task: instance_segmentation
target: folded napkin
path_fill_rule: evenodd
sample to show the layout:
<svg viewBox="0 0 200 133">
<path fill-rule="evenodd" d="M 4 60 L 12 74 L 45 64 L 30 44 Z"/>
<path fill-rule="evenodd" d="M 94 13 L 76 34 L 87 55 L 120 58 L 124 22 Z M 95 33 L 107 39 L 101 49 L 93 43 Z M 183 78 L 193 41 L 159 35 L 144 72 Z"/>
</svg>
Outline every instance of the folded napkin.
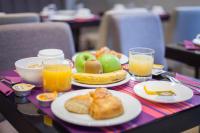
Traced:
<svg viewBox="0 0 200 133">
<path fill-rule="evenodd" d="M 5 84 L 1 82 L 0 83 L 0 92 L 1 92 L 7 96 L 8 96 L 13 92 L 14 92 L 12 88 L 9 87 Z M 10 76 L 5 76 L 4 78 L 11 81 L 12 83 L 16 83 L 21 82 L 21 78 L 20 77 Z M 6 83 L 6 80 L 5 81 Z"/>
<path fill-rule="evenodd" d="M 1 92 L 7 96 L 9 96 L 13 91 L 14 93 L 13 89 L 4 84 L 5 83 L 0 82 L 0 92 Z"/>
<path fill-rule="evenodd" d="M 184 43 L 184 47 L 189 50 L 200 50 L 200 47 L 192 43 L 192 41 L 185 40 Z"/>
</svg>

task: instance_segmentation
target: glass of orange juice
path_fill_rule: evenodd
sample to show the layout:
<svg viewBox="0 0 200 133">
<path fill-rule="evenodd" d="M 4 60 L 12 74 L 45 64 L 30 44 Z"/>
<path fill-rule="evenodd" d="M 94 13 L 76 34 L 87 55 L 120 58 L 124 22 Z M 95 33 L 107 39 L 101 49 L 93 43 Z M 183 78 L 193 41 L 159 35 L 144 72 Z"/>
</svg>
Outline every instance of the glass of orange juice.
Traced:
<svg viewBox="0 0 200 133">
<path fill-rule="evenodd" d="M 138 48 L 133 48 L 129 50 L 129 72 L 133 75 L 135 80 L 138 81 L 144 81 L 152 78 L 152 70 L 154 62 L 154 55 L 155 51 L 154 50 L 149 48 L 137 47 Z"/>
<path fill-rule="evenodd" d="M 62 92 L 67 91 L 71 89 L 72 71 L 72 62 L 70 60 L 66 59 L 67 60 L 55 59 L 48 59 L 43 61 L 44 66 L 43 71 L 43 85 L 44 91 L 51 92 Z"/>
</svg>

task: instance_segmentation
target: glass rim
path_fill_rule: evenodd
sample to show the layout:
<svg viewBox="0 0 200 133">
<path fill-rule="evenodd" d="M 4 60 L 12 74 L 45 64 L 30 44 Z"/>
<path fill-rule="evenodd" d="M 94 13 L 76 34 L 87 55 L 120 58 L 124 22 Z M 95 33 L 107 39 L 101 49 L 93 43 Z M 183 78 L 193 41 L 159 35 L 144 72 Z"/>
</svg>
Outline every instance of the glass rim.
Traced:
<svg viewBox="0 0 200 133">
<path fill-rule="evenodd" d="M 68 65 L 73 68 L 73 61 L 69 59 L 46 59 L 42 61 L 42 64 L 43 66 L 55 64 L 64 64 Z M 62 61 L 58 63 L 54 63 L 56 62 L 53 63 L 48 63 L 50 64 L 46 63 L 49 61 Z"/>
<path fill-rule="evenodd" d="M 154 54 L 155 52 L 155 50 L 151 48 L 141 47 L 133 47 L 135 48 L 131 48 L 130 47 L 129 52 L 132 52 L 144 54 Z M 135 51 L 133 50 L 141 50 L 139 49 L 145 50 L 149 50 L 147 52 L 143 52 Z"/>
</svg>

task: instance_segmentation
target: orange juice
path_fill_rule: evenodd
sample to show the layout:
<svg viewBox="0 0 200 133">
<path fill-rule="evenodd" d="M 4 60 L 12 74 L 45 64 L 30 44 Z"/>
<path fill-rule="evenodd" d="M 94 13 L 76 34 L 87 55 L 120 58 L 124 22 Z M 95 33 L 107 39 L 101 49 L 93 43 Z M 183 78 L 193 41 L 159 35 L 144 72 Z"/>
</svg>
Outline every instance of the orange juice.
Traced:
<svg viewBox="0 0 200 133">
<path fill-rule="evenodd" d="M 129 72 L 130 72 L 136 76 L 143 76 L 143 77 L 151 75 L 153 66 L 154 59 L 153 58 L 151 55 L 139 54 L 134 54 L 136 55 L 131 55 L 129 58 Z"/>
<path fill-rule="evenodd" d="M 71 87 L 72 72 L 71 67 L 66 65 L 67 64 L 52 64 L 50 65 L 46 65 L 43 70 L 43 86 L 45 91 L 56 91 L 60 92 L 69 90 Z"/>
</svg>

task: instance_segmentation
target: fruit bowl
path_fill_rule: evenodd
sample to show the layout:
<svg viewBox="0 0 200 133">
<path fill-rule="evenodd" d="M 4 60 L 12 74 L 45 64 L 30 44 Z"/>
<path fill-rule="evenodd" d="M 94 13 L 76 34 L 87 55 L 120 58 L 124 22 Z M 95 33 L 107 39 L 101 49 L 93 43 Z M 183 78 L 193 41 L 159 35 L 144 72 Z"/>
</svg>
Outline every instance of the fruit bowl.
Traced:
<svg viewBox="0 0 200 133">
<path fill-rule="evenodd" d="M 119 59 L 120 63 L 123 64 L 127 63 L 128 61 L 128 57 L 126 55 L 122 54 L 121 53 L 121 57 Z M 75 61 L 75 60 L 78 54 L 82 53 L 83 52 L 79 52 L 77 53 L 72 57 L 72 61 L 76 62 Z M 93 54 L 94 56 L 96 53 L 96 51 L 92 50 L 90 51 L 86 51 L 84 52 L 89 52 Z"/>
<path fill-rule="evenodd" d="M 118 57 L 110 53 L 98 54 L 96 54 L 100 56 L 97 56 L 93 54 L 90 52 L 82 52 L 78 54 L 75 59 L 75 70 L 73 76 L 74 83 L 73 84 L 78 86 L 97 87 L 101 86 L 102 87 L 109 87 L 114 85 L 120 85 L 125 83 L 129 81 L 130 78 L 129 77 L 128 73 L 124 70 L 123 69 Z M 115 84 L 118 83 L 120 84 Z"/>
<path fill-rule="evenodd" d="M 119 58 L 120 63 L 123 64 L 127 63 L 128 61 L 128 57 L 126 55 L 122 54 L 121 58 Z M 74 63 L 77 56 L 80 52 L 76 53 L 72 58 L 72 60 Z M 88 52 L 95 53 L 95 51 L 94 51 L 90 51 Z"/>
</svg>

